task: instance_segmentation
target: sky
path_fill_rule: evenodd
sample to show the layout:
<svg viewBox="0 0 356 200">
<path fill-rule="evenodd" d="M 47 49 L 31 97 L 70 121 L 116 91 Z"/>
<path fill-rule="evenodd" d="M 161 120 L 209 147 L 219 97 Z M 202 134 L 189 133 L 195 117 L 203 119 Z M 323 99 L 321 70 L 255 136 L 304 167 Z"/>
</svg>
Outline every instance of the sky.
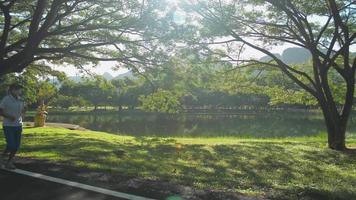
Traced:
<svg viewBox="0 0 356 200">
<path fill-rule="evenodd" d="M 94 68 L 91 66 L 86 66 L 86 69 L 90 71 L 90 72 L 98 75 L 102 75 L 107 72 L 114 76 L 128 72 L 129 70 L 125 68 L 121 68 L 113 70 L 113 69 L 116 65 L 115 62 L 109 61 L 105 61 L 107 62 L 101 62 Z M 73 66 L 55 66 L 54 69 L 65 72 L 68 76 L 80 76 L 84 74 L 78 69 Z"/>
<path fill-rule="evenodd" d="M 108 61 L 104 62 L 100 62 L 99 65 L 94 68 L 90 66 L 86 66 L 86 69 L 90 71 L 90 72 L 98 75 L 102 75 L 107 72 L 114 76 L 128 72 L 129 70 L 125 68 L 113 69 L 116 65 L 115 62 L 111 61 Z M 78 76 L 84 75 L 81 71 L 73 66 L 54 66 L 54 69 L 65 72 L 68 76 L 75 76 L 80 75 Z M 247 48 L 244 52 L 244 57 L 253 58 L 260 58 L 266 55 L 256 50 L 250 49 Z M 280 46 L 272 48 L 272 52 L 282 54 L 285 49 L 293 46 L 289 45 L 290 46 L 284 45 L 282 45 L 284 46 Z"/>
<path fill-rule="evenodd" d="M 113 69 L 116 65 L 115 62 L 111 61 L 107 61 L 105 62 L 100 62 L 98 66 L 94 68 L 92 67 L 87 66 L 86 69 L 91 71 L 91 73 L 94 73 L 98 75 L 102 75 L 107 72 L 108 73 L 115 77 L 115 76 L 128 72 L 129 70 L 125 68 L 120 68 L 115 70 Z M 55 66 L 54 69 L 65 72 L 68 76 L 75 76 L 80 75 L 78 76 L 84 75 L 79 70 L 72 66 Z M 260 58 L 266 55 L 256 50 L 254 50 L 250 48 L 246 48 L 246 49 L 243 54 L 243 57 L 248 58 Z M 289 45 L 284 45 L 280 46 L 276 46 L 271 49 L 272 52 L 282 54 L 285 49 L 292 47 L 296 47 L 297 46 Z M 349 49 L 353 52 L 356 52 L 356 45 L 354 45 Z"/>
</svg>

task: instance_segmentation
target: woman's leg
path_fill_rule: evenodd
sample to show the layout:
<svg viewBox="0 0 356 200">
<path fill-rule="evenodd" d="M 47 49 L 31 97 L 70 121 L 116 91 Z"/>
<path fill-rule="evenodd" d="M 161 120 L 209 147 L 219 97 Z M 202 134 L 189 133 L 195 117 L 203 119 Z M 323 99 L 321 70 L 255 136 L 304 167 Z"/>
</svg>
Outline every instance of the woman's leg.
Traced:
<svg viewBox="0 0 356 200">
<path fill-rule="evenodd" d="M 8 153 L 8 156 L 7 161 L 5 165 L 5 168 L 10 169 L 15 169 L 17 168 L 13 165 L 12 160 L 14 158 L 19 147 L 21 136 L 22 131 L 22 127 L 18 127 L 4 126 L 4 131 L 6 139 L 7 144 L 6 151 L 4 151 L 5 155 Z"/>
<path fill-rule="evenodd" d="M 8 158 L 9 153 L 8 144 L 8 139 L 5 133 L 5 127 L 3 127 L 3 132 L 6 142 L 6 143 L 3 153 L 2 151 L 2 155 L 0 157 L 0 167 L 4 167 L 5 164 Z"/>
<path fill-rule="evenodd" d="M 11 162 L 12 160 L 15 156 L 20 147 L 21 141 L 22 131 L 22 127 L 13 127 L 14 129 L 12 133 L 13 133 L 12 136 L 13 142 L 9 155 L 8 162 Z"/>
<path fill-rule="evenodd" d="M 6 145 L 2 155 L 4 159 L 5 158 L 8 157 L 10 152 L 11 147 L 11 143 L 12 144 L 14 143 L 13 140 L 11 127 L 4 126 L 3 129 L 4 134 L 6 142 Z"/>
</svg>

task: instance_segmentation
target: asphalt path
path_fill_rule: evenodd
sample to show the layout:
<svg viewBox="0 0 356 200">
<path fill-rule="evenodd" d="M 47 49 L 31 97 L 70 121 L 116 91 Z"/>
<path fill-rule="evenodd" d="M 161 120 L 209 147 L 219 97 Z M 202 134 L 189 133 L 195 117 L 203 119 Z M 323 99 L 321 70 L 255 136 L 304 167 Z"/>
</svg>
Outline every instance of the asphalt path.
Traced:
<svg viewBox="0 0 356 200">
<path fill-rule="evenodd" d="M 18 174 L 0 169 L 0 199 L 3 200 L 122 200 L 122 198 L 115 197 L 95 192 L 82 189 L 61 184 L 47 181 L 23 175 Z"/>
</svg>

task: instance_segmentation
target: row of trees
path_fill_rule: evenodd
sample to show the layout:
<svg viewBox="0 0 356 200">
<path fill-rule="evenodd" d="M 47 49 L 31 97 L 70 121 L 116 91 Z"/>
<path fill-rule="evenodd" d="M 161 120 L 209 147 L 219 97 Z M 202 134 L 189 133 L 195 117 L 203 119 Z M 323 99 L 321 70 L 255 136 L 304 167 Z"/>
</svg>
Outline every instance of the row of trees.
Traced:
<svg viewBox="0 0 356 200">
<path fill-rule="evenodd" d="M 156 79 L 150 83 L 144 77 L 140 76 L 129 78 L 107 80 L 100 76 L 89 76 L 84 78 L 79 82 L 71 80 L 64 76 L 58 79 L 58 77 L 46 78 L 49 74 L 42 76 L 29 68 L 21 76 L 15 76 L 14 74 L 3 76 L 1 80 L 3 84 L 0 87 L 1 96 L 5 95 L 8 83 L 16 82 L 20 82 L 25 85 L 24 96 L 26 103 L 33 108 L 43 101 L 50 106 L 67 109 L 70 107 L 94 107 L 95 111 L 98 107 L 115 107 L 119 110 L 140 108 L 147 111 L 176 113 L 186 109 L 233 109 L 243 108 L 256 109 L 268 106 L 268 97 L 255 94 L 246 95 L 242 94 L 230 94 L 226 92 L 220 91 L 216 88 L 209 88 L 207 85 L 209 81 L 202 83 L 198 76 L 194 77 L 190 74 L 181 72 L 178 75 L 178 70 L 168 69 L 170 71 L 162 71 Z M 168 79 L 180 80 L 173 84 Z"/>
<path fill-rule="evenodd" d="M 186 58 L 173 57 L 167 64 L 153 70 L 125 78 L 108 80 L 101 76 L 89 76 L 82 78 L 80 82 L 70 79 L 62 73 L 51 70 L 49 67 L 47 71 L 40 70 L 33 66 L 27 69 L 19 77 L 12 74 L 1 77 L 3 83 L 0 88 L 4 94 L 7 83 L 19 81 L 25 85 L 25 101 L 34 107 L 43 100 L 49 106 L 67 109 L 71 107 L 94 107 L 94 111 L 99 107 L 113 107 L 119 110 L 139 108 L 146 111 L 176 113 L 181 111 L 208 110 L 218 110 L 222 111 L 237 110 L 262 110 L 280 108 L 316 108 L 317 103 L 314 99 L 278 70 L 261 70 L 257 67 L 246 70 L 228 70 L 231 66 L 227 64 L 220 64 L 208 62 L 197 62 L 195 55 L 182 51 L 180 56 Z M 341 106 L 343 88 L 337 76 L 331 76 L 335 90 L 339 92 L 338 98 Z M 239 80 L 237 83 L 231 80 Z"/>
</svg>

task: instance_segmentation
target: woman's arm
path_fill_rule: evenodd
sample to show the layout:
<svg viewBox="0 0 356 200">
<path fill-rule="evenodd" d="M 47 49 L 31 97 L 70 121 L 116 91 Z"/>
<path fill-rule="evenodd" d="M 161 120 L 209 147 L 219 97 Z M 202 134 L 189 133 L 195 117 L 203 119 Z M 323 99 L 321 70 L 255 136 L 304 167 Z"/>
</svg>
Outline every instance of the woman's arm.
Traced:
<svg viewBox="0 0 356 200">
<path fill-rule="evenodd" d="M 16 119 L 15 117 L 9 114 L 8 114 L 5 112 L 4 111 L 1 107 L 0 109 L 0 116 L 2 116 L 9 119 L 13 121 Z"/>
</svg>

